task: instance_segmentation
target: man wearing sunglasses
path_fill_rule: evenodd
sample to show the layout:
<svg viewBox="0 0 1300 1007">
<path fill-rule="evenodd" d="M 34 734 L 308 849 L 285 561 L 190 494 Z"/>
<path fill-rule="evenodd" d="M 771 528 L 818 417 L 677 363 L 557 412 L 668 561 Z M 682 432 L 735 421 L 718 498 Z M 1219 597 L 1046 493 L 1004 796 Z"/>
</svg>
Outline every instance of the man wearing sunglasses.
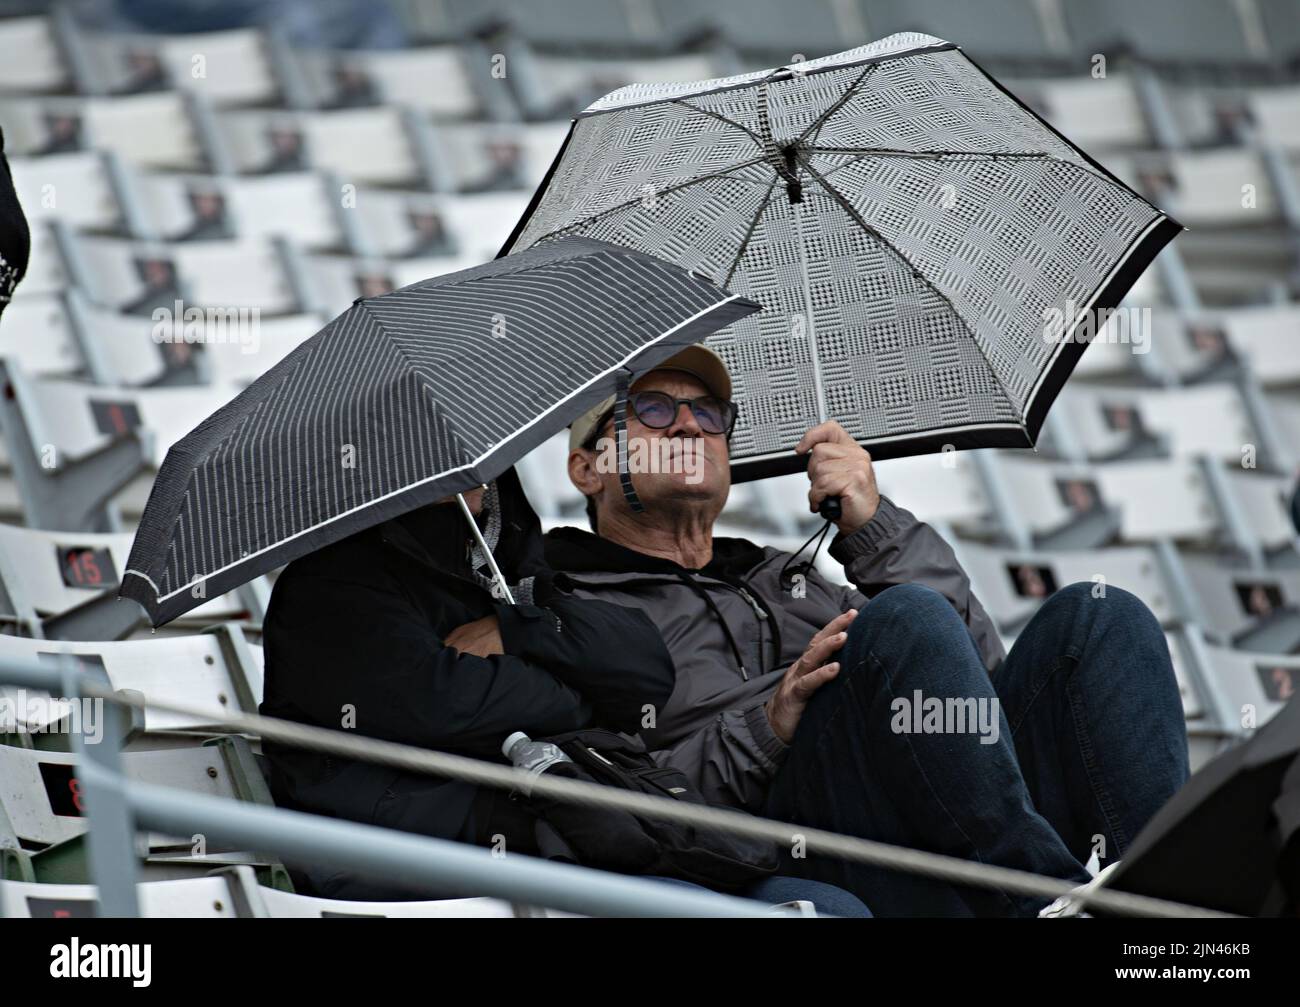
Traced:
<svg viewBox="0 0 1300 1007">
<path fill-rule="evenodd" d="M 678 463 L 628 472 L 641 509 L 634 508 L 611 457 L 616 433 L 611 399 L 576 420 L 570 430 L 569 478 L 586 498 L 592 533 L 564 527 L 547 535 L 546 559 L 567 576 L 576 594 L 643 610 L 659 628 L 676 666 L 676 685 L 669 703 L 643 718 L 643 737 L 659 759 L 687 772 L 707 799 L 787 821 L 1081 882 L 1090 878 L 1085 863 L 1114 861 L 1188 774 L 1181 704 L 1163 632 L 1141 600 L 1114 586 L 1070 585 L 1044 603 L 1008 655 L 950 548 L 936 532 L 877 491 L 870 455 L 833 421 L 809 429 L 796 450 L 808 457 L 810 511 L 829 495 L 841 497 L 842 513 L 830 551 L 853 587 L 837 586 L 780 550 L 713 534 L 730 489 L 728 440 L 736 419 L 730 377 L 715 353 L 695 345 L 632 385 L 627 416 L 628 457 L 642 440 L 647 454 Z M 1044 907 L 1045 899 L 946 883 L 801 852 L 796 844 L 783 871 L 839 885 L 865 900 L 878 915 L 1030 915 Z M 927 720 L 936 699 L 944 711 L 971 714 L 962 724 Z"/>
</svg>

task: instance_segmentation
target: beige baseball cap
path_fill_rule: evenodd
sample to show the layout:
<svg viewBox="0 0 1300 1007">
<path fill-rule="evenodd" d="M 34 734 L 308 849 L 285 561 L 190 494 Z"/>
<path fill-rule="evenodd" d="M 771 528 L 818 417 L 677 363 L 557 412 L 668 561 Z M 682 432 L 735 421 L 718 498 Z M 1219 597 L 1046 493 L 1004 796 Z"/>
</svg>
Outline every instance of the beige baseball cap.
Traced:
<svg viewBox="0 0 1300 1007">
<path fill-rule="evenodd" d="M 729 373 L 723 361 L 716 353 L 701 345 L 696 344 L 687 347 L 654 368 L 653 371 L 671 370 L 684 372 L 698 379 L 711 394 L 725 400 L 731 400 L 732 385 Z M 612 410 L 616 396 L 609 397 L 576 419 L 570 426 L 569 446 L 571 451 L 580 447 L 588 440 L 607 411 Z"/>
</svg>

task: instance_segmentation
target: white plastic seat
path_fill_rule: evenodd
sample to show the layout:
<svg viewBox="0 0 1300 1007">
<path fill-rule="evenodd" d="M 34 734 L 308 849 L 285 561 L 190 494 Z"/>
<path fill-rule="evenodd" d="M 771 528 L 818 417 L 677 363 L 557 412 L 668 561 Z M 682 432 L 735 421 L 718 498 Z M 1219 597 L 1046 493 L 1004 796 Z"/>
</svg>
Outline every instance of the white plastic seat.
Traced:
<svg viewBox="0 0 1300 1007">
<path fill-rule="evenodd" d="M 650 81 L 661 82 L 683 82 L 707 79 L 719 76 L 716 61 L 707 53 L 679 53 L 658 58 L 622 59 L 611 57 L 582 56 L 532 49 L 528 53 L 532 71 L 529 78 L 536 86 L 520 89 L 519 97 L 532 118 L 558 118 L 575 114 L 600 97 L 623 86 Z"/>
<path fill-rule="evenodd" d="M 0 746 L 0 778 L 7 784 L 0 791 L 0 842 L 13 848 L 38 849 L 79 836 L 85 832 L 85 820 L 74 773 L 78 757 L 69 753 Z M 229 749 L 211 745 L 122 752 L 122 772 L 130 780 L 183 790 L 190 793 L 239 801 L 250 780 L 240 778 L 241 773 L 258 772 L 255 766 L 236 766 L 228 756 Z M 187 848 L 193 845 L 189 837 L 151 836 L 150 849 Z M 264 782 L 259 775 L 250 781 L 269 804 Z"/>
<path fill-rule="evenodd" d="M 422 193 L 367 188 L 357 191 L 354 212 L 363 247 L 372 254 L 385 257 L 453 255 L 459 250 L 460 233 L 454 231 L 447 213 L 448 198 Z"/>
<path fill-rule="evenodd" d="M 893 459 L 876 463 L 878 489 L 896 504 L 910 511 L 923 521 L 941 521 L 961 525 L 980 525 L 991 516 L 991 506 L 979 477 L 974 461 L 968 453 L 954 452 L 945 454 Z M 802 482 L 803 512 L 807 511 L 806 493 L 808 488 L 806 475 L 800 474 L 796 477 Z"/>
<path fill-rule="evenodd" d="M 340 68 L 355 85 L 365 87 L 369 98 L 377 104 L 410 106 L 443 118 L 477 118 L 483 114 L 483 104 L 476 92 L 465 51 L 457 45 L 433 45 L 393 51 L 300 51 L 297 55 L 309 87 L 319 105 L 336 105 L 350 99 L 340 84 Z"/>
<path fill-rule="evenodd" d="M 1265 550 L 1275 551 L 1290 547 L 1294 550 L 1297 539 L 1297 532 L 1290 515 L 1289 500 L 1295 488 L 1294 480 L 1280 476 L 1272 476 L 1258 472 L 1244 471 L 1238 468 L 1226 468 L 1225 473 L 1228 487 L 1250 531 Z"/>
<path fill-rule="evenodd" d="M 1083 149 L 1091 151 L 1099 147 L 1148 147 L 1153 140 L 1135 91 L 1132 77 L 1116 72 L 1103 78 L 1082 75 L 1077 77 L 1010 82 L 1009 89 Z"/>
<path fill-rule="evenodd" d="M 38 157 L 19 157 L 10 160 L 15 190 L 29 222 L 56 218 L 76 227 L 91 230 L 109 230 L 121 226 L 121 210 L 101 155 L 91 150 Z"/>
<path fill-rule="evenodd" d="M 972 542 L 961 541 L 954 544 L 960 560 L 970 576 L 974 592 L 998 625 L 1005 629 L 1015 629 L 1023 625 L 1052 592 L 1076 582 L 1092 583 L 1101 589 L 1102 583 L 1128 591 L 1144 601 L 1162 625 L 1170 626 L 1178 619 L 1157 558 L 1151 549 L 1142 547 L 1119 547 L 1081 551 L 1022 551 L 996 548 Z"/>
<path fill-rule="evenodd" d="M 112 92 L 134 91 L 148 87 L 195 92 L 220 107 L 269 103 L 279 98 L 279 85 L 263 33 L 256 28 L 177 35 L 149 35 L 126 32 L 88 33 L 81 39 L 100 83 Z"/>
<path fill-rule="evenodd" d="M 1199 466 L 1190 458 L 1120 461 L 1094 466 L 1092 470 L 1104 500 L 1119 509 L 1121 519 L 1121 536 L 1125 542 L 1138 543 L 1164 538 L 1193 542 L 1211 540 L 1221 529 L 1220 517 Z"/>
<path fill-rule="evenodd" d="M 133 536 L 127 533 L 52 532 L 0 524 L 0 582 L 14 609 L 3 628 L 3 633 L 33 634 L 33 627 L 20 621 L 25 610 L 28 619 L 60 616 L 107 592 L 115 596 L 129 556 Z M 173 624 L 179 627 L 204 625 L 245 616 L 247 607 L 234 592 L 209 599 Z M 129 606 L 135 603 L 114 600 L 113 605 Z"/>
<path fill-rule="evenodd" d="M 148 298 L 142 263 L 157 260 L 170 262 L 177 281 L 184 284 L 190 297 L 185 306 L 218 306 L 224 310 L 255 310 L 279 315 L 297 310 L 297 300 L 275 246 L 263 239 L 181 242 L 165 245 L 107 237 L 83 236 L 76 239 L 77 256 L 85 265 L 90 296 L 102 304 L 151 314 L 156 303 Z M 160 304 L 174 312 L 174 299 L 179 295 L 178 288 L 164 286 Z"/>
<path fill-rule="evenodd" d="M 255 714 L 262 697 L 262 678 L 250 646 L 236 627 L 227 627 L 220 633 L 203 633 L 112 642 L 87 642 L 47 641 L 0 635 L 0 658 L 22 661 L 59 661 L 58 655 L 74 655 L 76 663 L 89 673 L 106 677 L 113 690 L 129 689 L 143 693 L 147 700 L 169 702 L 206 711 L 206 717 L 150 708 L 143 713 L 144 730 L 149 733 L 211 730 L 231 714 Z M 67 714 L 68 704 L 59 702 L 25 705 L 18 702 L 19 691 L 48 698 L 47 694 L 0 685 L 0 700 L 8 696 L 23 730 L 33 733 L 60 730 L 60 721 Z"/>
<path fill-rule="evenodd" d="M 1208 672 L 1214 677 L 1214 686 L 1228 708 L 1227 712 L 1243 718 L 1252 713 L 1255 726 L 1261 726 L 1279 712 L 1287 702 L 1300 693 L 1300 656 L 1250 653 L 1219 646 L 1207 645 L 1204 649 L 1209 665 Z M 1239 719 L 1232 727 L 1238 731 L 1243 730 Z"/>
<path fill-rule="evenodd" d="M 313 168 L 334 172 L 344 181 L 356 184 L 401 185 L 422 180 L 422 172 L 410 143 L 398 109 L 390 106 L 303 113 L 300 118 Z"/>
<path fill-rule="evenodd" d="M 503 900 L 490 898 L 469 898 L 427 901 L 370 902 L 326 899 L 261 887 L 259 892 L 270 916 L 277 918 L 367 917 L 413 918 L 513 918 L 520 914 L 512 904 Z"/>
<path fill-rule="evenodd" d="M 1296 124 L 1300 119 L 1300 86 L 1287 86 L 1253 89 L 1248 96 L 1248 106 L 1252 117 L 1262 139 L 1270 144 L 1291 149 L 1300 149 L 1300 137 L 1297 133 Z"/>
<path fill-rule="evenodd" d="M 6 18 L 0 22 L 0 51 L 6 55 L 0 62 L 0 92 L 57 92 L 65 90 L 70 82 L 69 75 L 61 48 L 54 34 L 50 19 L 44 16 Z"/>
<path fill-rule="evenodd" d="M 1209 384 L 1173 389 L 1143 389 L 1096 386 L 1073 383 L 1065 388 L 1056 407 L 1062 409 L 1085 451 L 1093 458 L 1102 458 L 1127 449 L 1141 432 L 1163 436 L 1174 457 L 1209 456 L 1240 464 L 1244 444 L 1258 443 L 1236 388 L 1228 384 Z"/>
<path fill-rule="evenodd" d="M 1197 597 L 1201 614 L 1208 632 L 1224 641 L 1234 641 L 1267 624 L 1286 609 L 1300 607 L 1300 570 L 1267 570 L 1227 567 L 1222 563 L 1207 557 L 1183 556 L 1183 563 L 1190 585 Z"/>
<path fill-rule="evenodd" d="M 567 123 L 541 123 L 524 126 L 496 123 L 447 123 L 436 123 L 431 132 L 447 174 L 440 182 L 449 191 L 464 193 L 517 190 L 530 194 L 541 181 L 563 142 L 567 131 Z"/>
<path fill-rule="evenodd" d="M 495 257 L 508 239 L 515 225 L 523 214 L 529 201 L 529 193 L 503 192 L 452 196 L 446 197 L 442 205 L 450 230 L 457 236 L 459 256 L 478 261 L 487 261 Z"/>
<path fill-rule="evenodd" d="M 225 876 L 214 876 L 142 882 L 137 885 L 137 904 L 142 916 L 148 918 L 235 918 L 239 916 L 239 901 L 231 897 L 230 883 Z M 0 917 L 11 918 L 89 917 L 99 915 L 98 890 L 96 885 L 54 884 L 15 881 L 0 881 Z"/>
<path fill-rule="evenodd" d="M 0 356 L 17 360 L 25 372 L 37 376 L 69 376 L 81 370 L 84 364 L 63 299 L 52 293 L 16 298 L 7 306 L 0 322 Z"/>
<path fill-rule="evenodd" d="M 306 266 L 321 309 L 327 316 L 334 316 L 346 310 L 357 297 L 377 295 L 431 277 L 456 271 L 480 264 L 482 260 L 474 260 L 464 256 L 452 256 L 416 259 L 364 259 L 338 255 L 319 254 L 305 256 Z"/>
</svg>

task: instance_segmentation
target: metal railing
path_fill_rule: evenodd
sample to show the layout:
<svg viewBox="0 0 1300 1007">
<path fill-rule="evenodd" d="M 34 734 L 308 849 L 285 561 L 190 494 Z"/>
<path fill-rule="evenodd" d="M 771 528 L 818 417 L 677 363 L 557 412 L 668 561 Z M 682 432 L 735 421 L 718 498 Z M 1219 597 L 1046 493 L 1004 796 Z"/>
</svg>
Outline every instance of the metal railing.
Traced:
<svg viewBox="0 0 1300 1007">
<path fill-rule="evenodd" d="M 92 698 L 105 701 L 104 740 L 89 746 L 79 732 L 71 732 L 85 798 L 90 864 L 106 915 L 136 915 L 136 859 L 131 839 L 137 826 L 178 835 L 197 829 L 223 841 L 290 854 L 302 861 L 346 868 L 396 884 L 420 883 L 590 915 L 772 916 L 773 908 L 752 901 L 526 857 L 504 857 L 464 844 L 277 808 L 261 807 L 131 781 L 122 773 L 120 745 L 124 707 L 156 708 L 213 720 L 212 711 L 149 700 L 138 693 L 120 693 L 80 672 L 71 660 L 52 666 L 0 657 L 0 684 L 11 682 L 69 699 Z M 833 856 L 946 881 L 1037 896 L 1047 902 L 1069 894 L 1078 905 L 1131 915 L 1221 917 L 1226 913 L 1094 886 L 1083 892 L 1072 882 L 752 816 L 733 810 L 676 801 L 568 779 L 539 777 L 499 764 L 256 715 L 224 713 L 216 719 L 224 728 L 284 744 L 508 790 L 526 782 L 533 793 L 731 832 L 783 844 L 801 841 L 809 855 Z"/>
</svg>

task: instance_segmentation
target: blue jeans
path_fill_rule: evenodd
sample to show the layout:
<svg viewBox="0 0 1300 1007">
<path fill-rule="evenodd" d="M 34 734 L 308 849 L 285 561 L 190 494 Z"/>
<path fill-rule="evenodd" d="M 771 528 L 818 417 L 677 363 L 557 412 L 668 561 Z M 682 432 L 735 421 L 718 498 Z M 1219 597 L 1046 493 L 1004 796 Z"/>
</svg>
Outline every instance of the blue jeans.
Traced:
<svg viewBox="0 0 1300 1007">
<path fill-rule="evenodd" d="M 800 900 L 812 902 L 819 915 L 844 918 L 870 918 L 872 914 L 859 898 L 843 890 L 826 883 L 798 877 L 772 876 L 755 883 L 737 894 L 742 897 L 774 905 Z M 684 880 L 666 877 L 652 876 L 649 879 L 708 891 L 705 887 Z"/>
<path fill-rule="evenodd" d="M 1104 597 L 1093 597 L 1092 583 L 1064 587 L 1043 604 L 991 678 L 962 619 L 943 596 L 921 585 L 900 585 L 882 591 L 856 616 L 840 656 L 841 673 L 813 695 L 762 810 L 769 817 L 1083 883 L 1089 878 L 1084 866 L 1095 847 L 1105 862 L 1120 858 L 1152 814 L 1187 780 L 1188 764 L 1183 712 L 1164 634 L 1145 604 L 1128 592 L 1107 585 Z M 829 882 L 856 894 L 878 915 L 1034 915 L 1048 900 L 930 880 L 911 874 L 820 856 L 813 851 L 805 859 L 786 855 L 781 872 Z M 934 715 L 930 698 L 961 700 L 946 717 Z"/>
</svg>

